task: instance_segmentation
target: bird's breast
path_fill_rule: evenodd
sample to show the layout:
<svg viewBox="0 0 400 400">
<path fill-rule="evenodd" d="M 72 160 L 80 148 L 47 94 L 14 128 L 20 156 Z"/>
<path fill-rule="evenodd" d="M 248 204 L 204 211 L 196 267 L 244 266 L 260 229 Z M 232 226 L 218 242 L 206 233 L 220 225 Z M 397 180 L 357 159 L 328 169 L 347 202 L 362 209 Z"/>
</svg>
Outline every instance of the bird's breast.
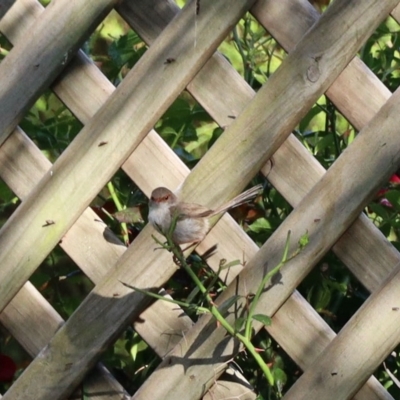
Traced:
<svg viewBox="0 0 400 400">
<path fill-rule="evenodd" d="M 151 224 L 161 233 L 167 233 L 170 227 L 171 223 L 171 217 L 169 207 L 157 206 L 159 207 L 152 207 L 149 212 L 148 219 Z"/>
</svg>

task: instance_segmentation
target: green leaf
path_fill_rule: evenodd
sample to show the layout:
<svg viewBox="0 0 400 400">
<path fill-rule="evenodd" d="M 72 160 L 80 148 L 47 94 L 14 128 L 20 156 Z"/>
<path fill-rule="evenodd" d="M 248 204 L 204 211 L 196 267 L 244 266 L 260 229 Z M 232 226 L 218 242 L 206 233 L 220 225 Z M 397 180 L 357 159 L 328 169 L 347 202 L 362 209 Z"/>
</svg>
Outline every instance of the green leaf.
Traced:
<svg viewBox="0 0 400 400">
<path fill-rule="evenodd" d="M 228 309 L 236 303 L 241 297 L 240 295 L 236 295 L 231 297 L 218 306 L 218 310 L 219 310 L 221 314 L 225 313 Z"/>
<path fill-rule="evenodd" d="M 139 336 L 138 340 L 135 336 L 134 342 L 136 342 L 130 347 L 130 351 L 129 352 L 131 357 L 133 361 L 135 361 L 139 352 L 145 350 L 148 346 Z"/>
<path fill-rule="evenodd" d="M 213 130 L 213 132 L 211 138 L 208 143 L 208 149 L 212 147 L 212 146 L 218 139 L 222 134 L 224 131 L 225 130 L 219 127 L 218 127 Z"/>
<path fill-rule="evenodd" d="M 331 289 L 324 280 L 322 284 L 317 286 L 313 286 L 307 296 L 308 300 L 318 312 L 319 312 L 327 308 L 331 300 L 332 293 L 330 292 L 335 289 Z"/>
<path fill-rule="evenodd" d="M 270 326 L 272 322 L 271 318 L 268 316 L 261 314 L 256 314 L 255 316 L 254 314 L 252 318 L 257 321 L 262 323 L 265 326 Z"/>
<path fill-rule="evenodd" d="M 376 203 L 373 202 L 368 205 L 369 210 L 376 214 L 378 216 L 385 220 L 389 219 L 389 210 L 385 207 L 377 203 Z"/>
<path fill-rule="evenodd" d="M 249 226 L 249 229 L 254 232 L 257 233 L 259 233 L 266 230 L 271 230 L 272 228 L 271 224 L 270 223 L 267 219 L 263 218 L 259 218 L 253 223 Z"/>
<path fill-rule="evenodd" d="M 179 131 L 183 124 L 190 122 L 191 118 L 191 107 L 189 103 L 185 98 L 179 97 L 173 103 L 168 109 L 162 117 L 163 125 L 168 125 L 173 127 Z"/>
<path fill-rule="evenodd" d="M 0 201 L 3 203 L 15 203 L 19 200 L 18 199 L 14 194 L 4 182 L 4 181 L 0 179 Z"/>
<path fill-rule="evenodd" d="M 132 224 L 137 223 L 142 223 L 143 219 L 140 212 L 140 208 L 138 207 L 133 207 L 129 208 L 124 209 L 126 210 L 119 211 L 113 214 L 113 216 L 118 222 L 123 223 L 128 223 Z"/>
<path fill-rule="evenodd" d="M 136 33 L 130 30 L 127 35 L 123 35 L 116 41 L 111 44 L 108 53 L 113 62 L 120 68 L 124 65 L 130 61 L 135 58 L 136 54 L 135 46 L 143 42 Z"/>
<path fill-rule="evenodd" d="M 287 376 L 285 372 L 282 369 L 278 368 L 274 368 L 272 371 L 274 378 L 275 385 L 279 393 L 281 393 L 285 384 L 287 383 Z"/>
<path fill-rule="evenodd" d="M 309 235 L 307 230 L 300 238 L 298 242 L 299 245 L 302 250 L 309 242 Z"/>
<path fill-rule="evenodd" d="M 384 194 L 384 196 L 392 205 L 395 210 L 400 210 L 400 191 L 396 190 L 390 190 Z"/>
<path fill-rule="evenodd" d="M 187 141 L 185 142 L 195 141 L 198 139 L 196 129 L 192 123 L 190 123 L 186 125 L 184 130 L 182 140 Z"/>
<path fill-rule="evenodd" d="M 234 328 L 236 332 L 240 332 L 244 325 L 246 320 L 246 318 L 245 318 L 239 317 L 241 318 L 237 318 L 234 323 Z"/>
<path fill-rule="evenodd" d="M 299 127 L 300 131 L 304 132 L 305 131 L 308 129 L 311 122 L 314 117 L 323 112 L 322 108 L 318 106 L 314 106 L 306 115 L 302 120 L 300 123 Z"/>
<path fill-rule="evenodd" d="M 321 153 L 323 150 L 328 149 L 334 147 L 334 143 L 332 135 L 326 135 L 328 136 L 320 137 L 316 145 L 315 150 L 316 153 Z"/>
</svg>

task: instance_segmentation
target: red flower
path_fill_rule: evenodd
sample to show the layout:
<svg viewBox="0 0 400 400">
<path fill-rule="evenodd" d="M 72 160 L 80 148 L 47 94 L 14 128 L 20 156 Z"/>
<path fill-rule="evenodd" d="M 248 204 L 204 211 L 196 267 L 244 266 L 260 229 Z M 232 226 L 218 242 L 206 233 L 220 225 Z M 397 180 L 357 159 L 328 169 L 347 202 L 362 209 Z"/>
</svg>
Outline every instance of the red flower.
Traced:
<svg viewBox="0 0 400 400">
<path fill-rule="evenodd" d="M 400 184 L 400 178 L 397 174 L 393 174 L 390 179 L 390 181 L 389 179 L 390 183 L 395 184 Z"/>
<path fill-rule="evenodd" d="M 9 357 L 3 354 L 0 354 L 0 382 L 8 382 L 12 380 L 16 371 L 16 365 L 14 361 Z"/>
</svg>

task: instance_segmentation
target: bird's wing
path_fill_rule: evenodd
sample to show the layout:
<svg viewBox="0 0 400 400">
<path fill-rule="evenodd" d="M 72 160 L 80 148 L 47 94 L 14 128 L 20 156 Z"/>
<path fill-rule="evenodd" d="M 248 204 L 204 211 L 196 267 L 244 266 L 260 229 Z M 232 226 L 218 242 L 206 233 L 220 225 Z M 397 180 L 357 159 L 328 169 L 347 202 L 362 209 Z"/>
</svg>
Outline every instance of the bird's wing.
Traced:
<svg viewBox="0 0 400 400">
<path fill-rule="evenodd" d="M 178 219 L 197 218 L 202 218 L 207 217 L 213 213 L 214 211 L 207 208 L 207 207 L 193 203 L 183 203 L 178 206 L 177 205 L 179 215 Z"/>
</svg>

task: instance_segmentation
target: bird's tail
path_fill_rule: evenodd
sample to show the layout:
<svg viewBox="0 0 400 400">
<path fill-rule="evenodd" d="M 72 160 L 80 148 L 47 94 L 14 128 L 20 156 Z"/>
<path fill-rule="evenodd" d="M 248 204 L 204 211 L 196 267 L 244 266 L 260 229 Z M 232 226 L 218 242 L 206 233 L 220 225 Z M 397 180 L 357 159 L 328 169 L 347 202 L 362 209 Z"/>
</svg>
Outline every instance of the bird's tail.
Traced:
<svg viewBox="0 0 400 400">
<path fill-rule="evenodd" d="M 210 210 L 195 216 L 198 217 L 211 217 L 218 214 L 222 213 L 232 208 L 236 207 L 245 203 L 256 197 L 259 193 L 260 194 L 263 188 L 261 184 L 259 184 L 238 195 L 227 203 L 214 210 Z"/>
</svg>

